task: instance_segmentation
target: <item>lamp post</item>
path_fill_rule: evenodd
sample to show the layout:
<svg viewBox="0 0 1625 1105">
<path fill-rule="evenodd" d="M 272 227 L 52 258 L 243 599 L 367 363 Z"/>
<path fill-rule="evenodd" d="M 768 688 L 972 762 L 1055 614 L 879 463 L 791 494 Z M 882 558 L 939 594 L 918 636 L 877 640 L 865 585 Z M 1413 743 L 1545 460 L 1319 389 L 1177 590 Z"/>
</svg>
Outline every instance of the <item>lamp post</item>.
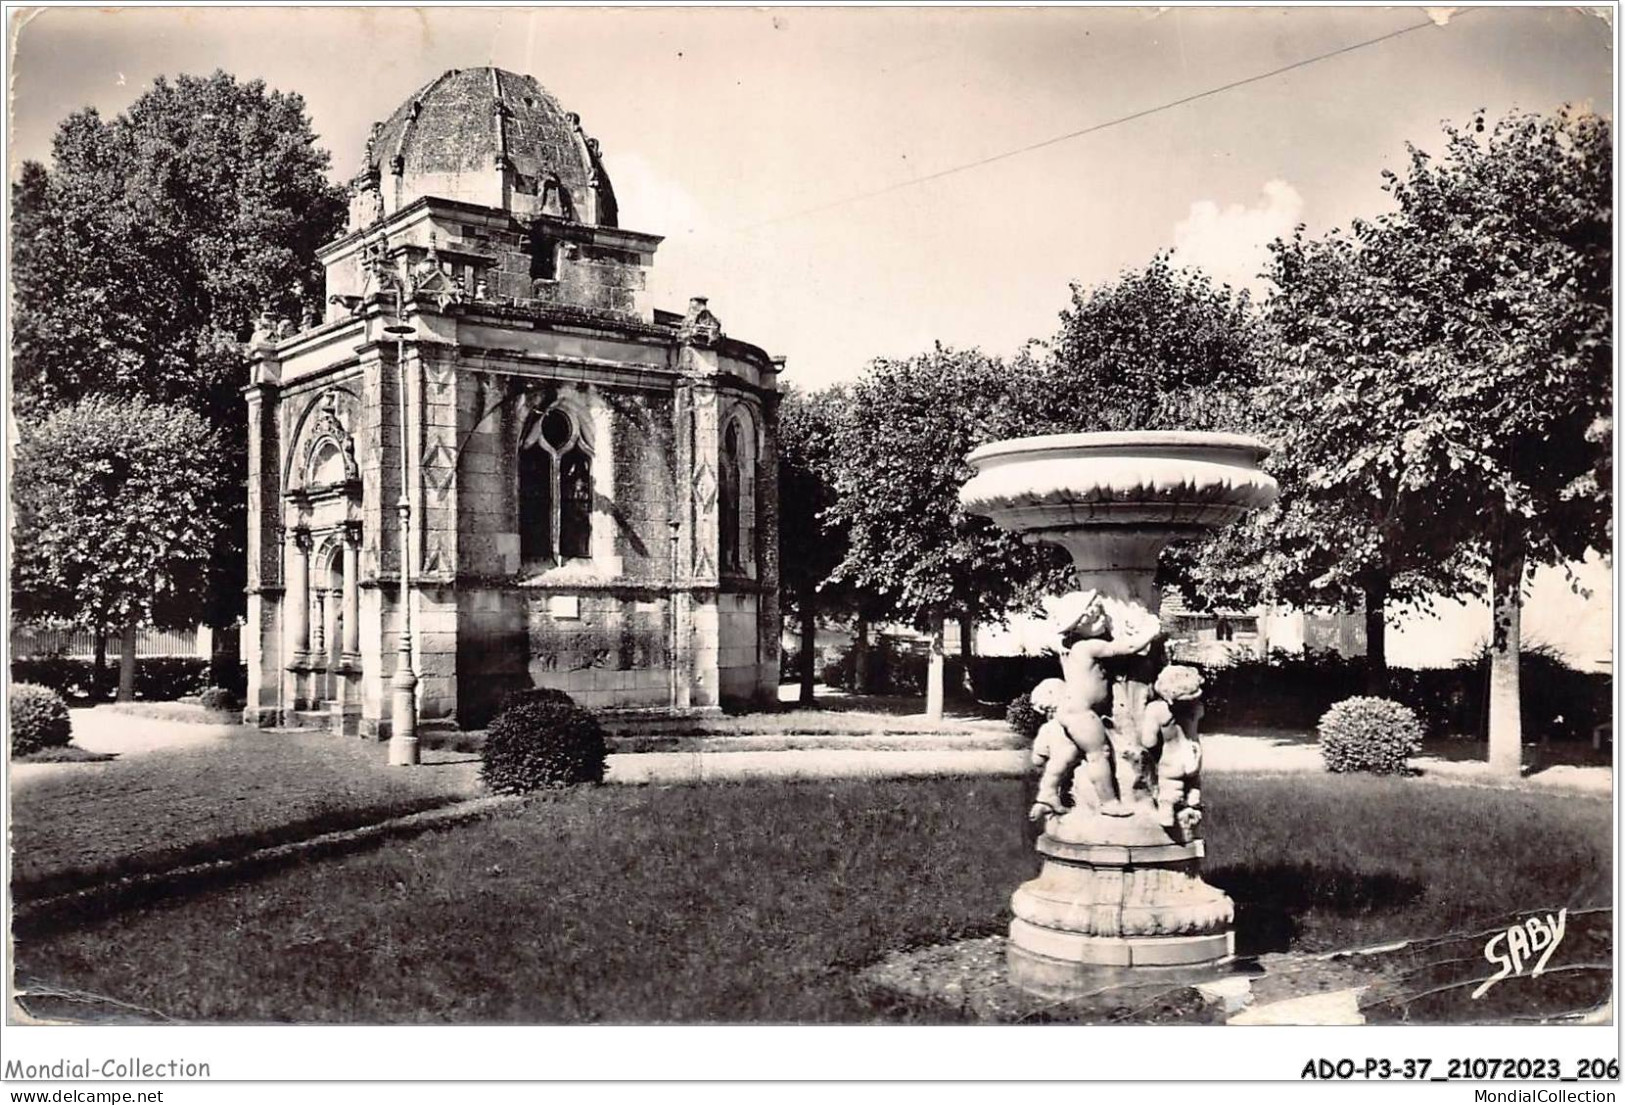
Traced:
<svg viewBox="0 0 1625 1105">
<path fill-rule="evenodd" d="M 417 733 L 416 699 L 417 677 L 413 669 L 410 594 L 411 563 L 410 536 L 411 505 L 409 492 L 407 450 L 408 428 L 406 392 L 405 339 L 416 332 L 405 320 L 403 288 L 400 276 L 389 269 L 387 256 L 379 255 L 379 273 L 393 284 L 395 307 L 393 320 L 384 326 L 383 332 L 395 337 L 399 425 L 400 433 L 398 446 L 400 482 L 400 493 L 397 503 L 400 526 L 400 622 L 397 660 L 392 681 L 391 735 L 389 740 L 388 763 L 392 766 L 412 766 L 421 763 Z"/>
<path fill-rule="evenodd" d="M 670 612 L 671 630 L 669 638 L 668 671 L 669 694 L 671 707 L 675 713 L 679 705 L 678 692 L 679 681 L 677 668 L 680 636 L 678 584 L 679 542 L 680 522 L 674 519 L 668 521 L 670 548 L 670 595 L 668 604 Z"/>
</svg>

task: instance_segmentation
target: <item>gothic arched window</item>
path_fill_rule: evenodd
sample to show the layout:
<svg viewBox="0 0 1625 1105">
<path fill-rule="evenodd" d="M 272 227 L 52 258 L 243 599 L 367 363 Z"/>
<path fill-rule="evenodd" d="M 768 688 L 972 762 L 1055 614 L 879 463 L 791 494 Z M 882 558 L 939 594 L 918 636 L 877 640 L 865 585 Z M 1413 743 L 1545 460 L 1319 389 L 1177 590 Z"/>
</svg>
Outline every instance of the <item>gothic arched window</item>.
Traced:
<svg viewBox="0 0 1625 1105">
<path fill-rule="evenodd" d="M 590 555 L 592 489 L 589 457 L 577 446 L 563 455 L 560 472 L 560 552 L 564 558 L 584 558 Z"/>
<path fill-rule="evenodd" d="M 720 564 L 723 571 L 737 572 L 742 570 L 743 563 L 742 546 L 742 482 L 739 425 L 737 421 L 731 421 L 725 431 L 719 467 L 719 501 Z"/>
<path fill-rule="evenodd" d="M 552 525 L 554 496 L 553 491 L 555 465 L 551 453 L 540 447 L 521 448 L 519 459 L 519 487 L 521 546 L 521 559 L 526 562 L 553 558 Z"/>
<path fill-rule="evenodd" d="M 591 457 L 574 418 L 561 407 L 555 406 L 533 419 L 521 442 L 518 468 L 521 558 L 524 562 L 547 560 L 557 563 L 570 558 L 588 558 L 591 554 L 592 497 Z"/>
</svg>

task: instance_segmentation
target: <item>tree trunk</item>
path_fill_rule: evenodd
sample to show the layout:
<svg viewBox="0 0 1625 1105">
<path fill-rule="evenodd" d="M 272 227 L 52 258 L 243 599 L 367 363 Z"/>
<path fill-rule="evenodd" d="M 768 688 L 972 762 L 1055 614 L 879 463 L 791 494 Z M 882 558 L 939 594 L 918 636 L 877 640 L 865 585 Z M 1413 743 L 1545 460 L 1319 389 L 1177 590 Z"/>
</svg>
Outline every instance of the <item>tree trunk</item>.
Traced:
<svg viewBox="0 0 1625 1105">
<path fill-rule="evenodd" d="M 134 694 L 135 657 L 137 633 L 136 625 L 131 621 L 123 627 L 121 639 L 121 649 L 117 695 L 117 702 L 133 702 Z"/>
<path fill-rule="evenodd" d="M 1367 671 L 1367 694 L 1379 697 L 1385 696 L 1388 688 L 1388 669 L 1386 649 L 1386 629 L 1385 610 L 1390 591 L 1390 580 L 1385 576 L 1369 582 L 1364 591 L 1365 606 L 1364 611 Z"/>
<path fill-rule="evenodd" d="M 89 695 L 93 703 L 101 701 L 102 696 L 103 676 L 106 665 L 107 640 L 105 626 L 98 624 L 94 630 L 94 651 L 92 667 L 90 675 Z"/>
<path fill-rule="evenodd" d="M 861 612 L 856 615 L 855 638 L 853 648 L 853 681 L 852 692 L 859 694 L 869 694 L 871 689 L 870 670 L 871 658 L 869 636 L 869 621 L 867 615 Z"/>
<path fill-rule="evenodd" d="M 798 600 L 800 615 L 799 693 L 798 700 L 801 705 L 812 705 L 815 700 L 815 686 L 817 675 L 816 603 L 814 586 L 806 585 L 799 589 Z"/>
<path fill-rule="evenodd" d="M 1488 703 L 1488 754 L 1492 772 L 1516 778 L 1521 772 L 1521 699 L 1519 666 L 1520 650 L 1521 592 L 1525 563 L 1522 546 L 1514 538 L 1497 541 L 1492 552 L 1490 609 L 1492 622 Z"/>
<path fill-rule="evenodd" d="M 933 720 L 940 720 L 944 714 L 945 618 L 934 616 L 931 625 L 930 650 L 926 695 L 926 716 Z"/>
<path fill-rule="evenodd" d="M 965 614 L 958 617 L 960 642 L 959 655 L 962 669 L 961 676 L 962 690 L 974 701 L 977 697 L 972 663 L 975 653 L 974 643 L 975 623 L 971 615 Z"/>
</svg>

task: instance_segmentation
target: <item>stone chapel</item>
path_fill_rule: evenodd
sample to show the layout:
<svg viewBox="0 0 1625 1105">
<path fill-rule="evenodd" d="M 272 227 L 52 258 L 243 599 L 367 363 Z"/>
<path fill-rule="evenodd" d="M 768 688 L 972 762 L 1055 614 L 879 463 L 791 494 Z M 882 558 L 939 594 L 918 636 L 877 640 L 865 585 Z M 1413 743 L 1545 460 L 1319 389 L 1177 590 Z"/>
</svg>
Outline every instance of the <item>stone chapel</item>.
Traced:
<svg viewBox="0 0 1625 1105">
<path fill-rule="evenodd" d="M 622 228 L 597 141 L 533 78 L 490 67 L 448 71 L 422 87 L 373 130 L 352 193 L 347 232 L 321 250 L 326 295 L 296 322 L 264 315 L 252 340 L 248 405 L 248 722 L 389 736 L 391 685 L 405 612 L 421 725 L 484 726 L 506 693 L 528 687 L 561 688 L 586 707 L 685 711 L 774 701 L 779 673 L 776 422 L 778 359 L 728 335 L 700 297 L 683 314 L 644 309 L 642 292 L 660 237 Z"/>
</svg>

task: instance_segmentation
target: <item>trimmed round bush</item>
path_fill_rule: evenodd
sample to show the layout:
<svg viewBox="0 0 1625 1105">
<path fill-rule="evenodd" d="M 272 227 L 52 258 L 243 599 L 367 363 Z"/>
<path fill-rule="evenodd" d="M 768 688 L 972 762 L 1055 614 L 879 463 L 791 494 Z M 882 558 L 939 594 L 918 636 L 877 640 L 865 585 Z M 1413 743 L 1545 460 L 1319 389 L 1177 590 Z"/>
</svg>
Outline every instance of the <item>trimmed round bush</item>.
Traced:
<svg viewBox="0 0 1625 1105">
<path fill-rule="evenodd" d="M 501 710 L 506 710 L 518 705 L 528 703 L 555 703 L 573 705 L 575 700 L 566 692 L 559 689 L 544 687 L 534 687 L 508 693 L 501 701 Z"/>
<path fill-rule="evenodd" d="M 571 702 L 531 696 L 534 692 L 520 695 L 490 723 L 483 748 L 481 778 L 492 793 L 520 794 L 543 788 L 603 782 L 607 749 L 603 730 L 592 712 Z"/>
<path fill-rule="evenodd" d="M 67 746 L 71 739 L 71 723 L 67 707 L 61 696 L 53 690 L 36 684 L 16 683 L 11 686 L 11 755 L 24 755 L 44 749 Z"/>
<path fill-rule="evenodd" d="M 1006 720 L 1012 729 L 1029 741 L 1035 739 L 1038 731 L 1046 719 L 1045 715 L 1032 704 L 1030 693 L 1022 693 L 1010 702 L 1006 711 Z"/>
<path fill-rule="evenodd" d="M 211 686 L 202 691 L 199 697 L 200 706 L 212 711 L 235 711 L 240 705 L 238 697 L 235 693 L 225 688 L 217 686 Z"/>
<path fill-rule="evenodd" d="M 1406 773 L 1408 757 L 1420 752 L 1424 729 L 1416 713 L 1398 702 L 1378 697 L 1354 697 L 1336 703 L 1323 715 L 1318 724 L 1320 750 L 1330 772 L 1364 772 L 1382 775 Z"/>
</svg>

